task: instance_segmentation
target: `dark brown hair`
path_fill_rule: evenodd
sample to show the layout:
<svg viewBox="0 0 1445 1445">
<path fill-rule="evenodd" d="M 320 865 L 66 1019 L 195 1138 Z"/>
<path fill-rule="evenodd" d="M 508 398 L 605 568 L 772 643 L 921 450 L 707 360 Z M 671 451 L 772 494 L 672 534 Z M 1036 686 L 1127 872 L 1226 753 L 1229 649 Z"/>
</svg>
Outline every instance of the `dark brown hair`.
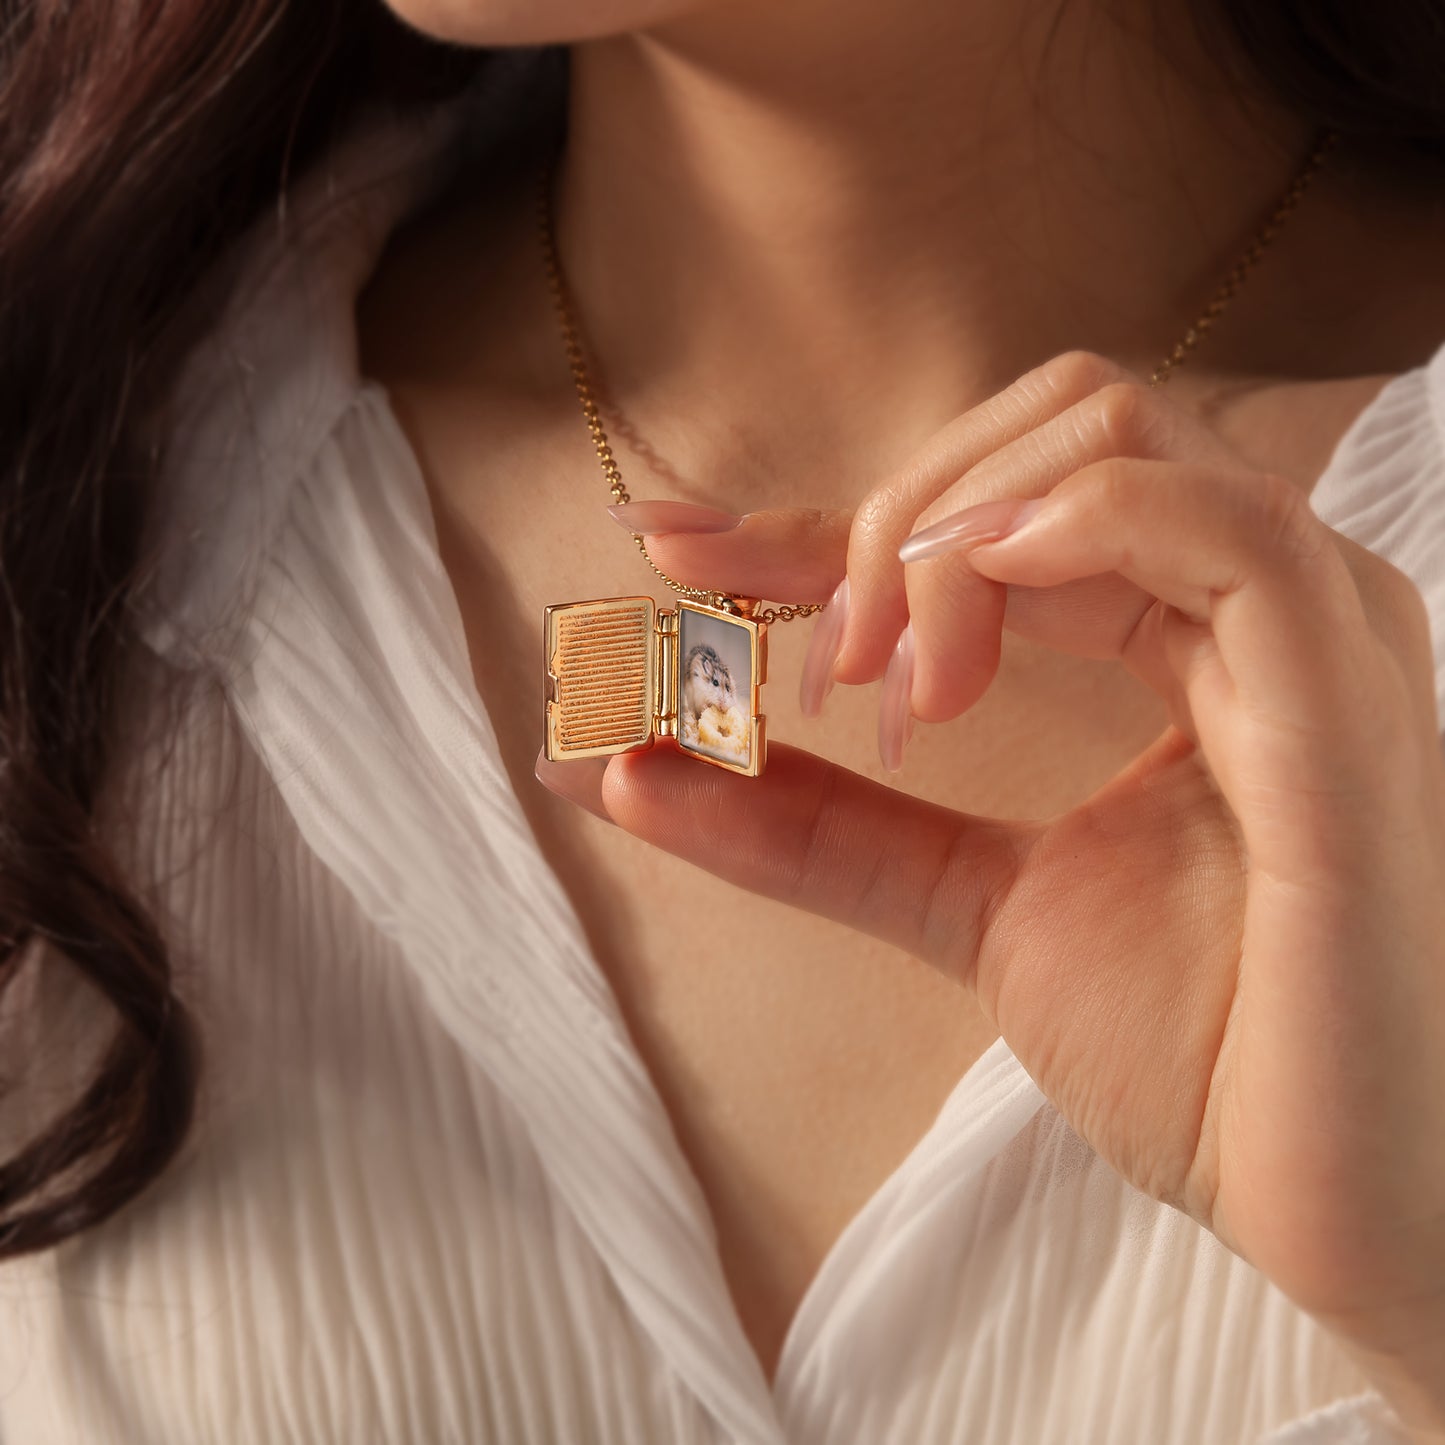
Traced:
<svg viewBox="0 0 1445 1445">
<path fill-rule="evenodd" d="M 0 1003 L 23 968 L 70 964 L 114 1009 L 114 1034 L 82 1095 L 0 1166 L 0 1258 L 42 1249 L 106 1219 L 156 1177 L 176 1154 L 189 1126 L 199 1063 L 192 1026 L 175 995 L 166 943 L 94 826 L 119 682 L 127 589 L 137 573 L 146 488 L 154 469 L 134 422 L 160 394 L 199 318 L 187 321 L 186 304 L 215 259 L 364 102 L 414 106 L 457 88 L 479 65 L 479 55 L 422 39 L 373 0 L 11 0 L 0 5 L 0 701 Z"/>
<path fill-rule="evenodd" d="M 186 1136 L 198 1074 L 197 1042 L 176 994 L 165 941 L 95 826 L 126 636 L 123 605 L 137 577 L 143 518 L 156 461 L 141 443 L 137 419 L 160 397 L 200 317 L 191 303 L 239 233 L 344 126 L 364 100 L 405 107 L 441 98 L 470 79 L 485 57 L 419 37 L 373 0 L 0 0 L 0 608 L 0 1004 L 23 967 L 69 964 L 114 1010 L 114 1035 L 88 1087 L 0 1168 L 0 1258 L 43 1249 L 106 1219 L 164 1171 Z M 1223 53 L 1317 123 L 1439 157 L 1445 154 L 1445 0 L 1196 0 L 1197 14 Z"/>
</svg>

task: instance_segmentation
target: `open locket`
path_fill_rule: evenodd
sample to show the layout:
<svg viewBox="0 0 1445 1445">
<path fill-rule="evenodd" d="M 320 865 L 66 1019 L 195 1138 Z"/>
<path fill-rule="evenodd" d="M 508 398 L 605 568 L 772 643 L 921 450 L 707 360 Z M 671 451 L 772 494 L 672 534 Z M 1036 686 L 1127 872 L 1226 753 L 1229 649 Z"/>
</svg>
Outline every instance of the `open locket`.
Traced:
<svg viewBox="0 0 1445 1445">
<path fill-rule="evenodd" d="M 758 604 L 749 598 L 729 598 L 721 608 L 680 600 L 674 609 L 660 608 L 652 597 L 636 596 L 552 605 L 545 609 L 546 691 L 545 755 L 551 761 L 607 755 L 649 747 L 656 737 L 672 737 L 687 755 L 749 777 L 762 773 L 766 753 L 765 718 L 760 709 L 760 690 L 766 678 L 767 624 L 747 615 Z"/>
</svg>

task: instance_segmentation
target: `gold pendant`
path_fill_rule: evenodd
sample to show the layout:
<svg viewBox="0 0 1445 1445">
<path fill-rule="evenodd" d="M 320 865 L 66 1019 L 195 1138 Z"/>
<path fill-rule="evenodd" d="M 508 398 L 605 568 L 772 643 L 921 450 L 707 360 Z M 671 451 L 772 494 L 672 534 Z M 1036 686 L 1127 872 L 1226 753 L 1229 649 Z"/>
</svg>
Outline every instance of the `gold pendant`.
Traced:
<svg viewBox="0 0 1445 1445">
<path fill-rule="evenodd" d="M 732 609 L 679 601 L 675 610 L 658 607 L 652 597 L 636 596 L 554 605 L 545 608 L 546 687 L 545 755 L 551 761 L 607 755 L 649 747 L 657 737 L 672 737 L 688 755 L 747 776 L 759 776 L 766 760 L 765 719 L 760 710 L 760 689 L 766 678 L 767 624 L 747 615 L 757 604 L 751 599 L 730 599 Z"/>
</svg>

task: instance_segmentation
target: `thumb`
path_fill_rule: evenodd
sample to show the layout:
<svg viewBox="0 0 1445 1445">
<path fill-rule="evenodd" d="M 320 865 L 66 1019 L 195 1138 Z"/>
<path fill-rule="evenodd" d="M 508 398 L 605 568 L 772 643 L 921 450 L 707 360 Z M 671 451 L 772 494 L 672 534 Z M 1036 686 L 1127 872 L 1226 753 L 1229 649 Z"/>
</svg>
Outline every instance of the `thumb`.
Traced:
<svg viewBox="0 0 1445 1445">
<path fill-rule="evenodd" d="M 967 984 L 992 917 L 1007 895 L 1038 826 L 970 816 L 897 792 L 804 751 L 780 744 L 770 744 L 765 774 L 752 780 L 688 760 L 668 743 L 610 759 L 602 783 L 602 802 L 613 821 L 629 832 L 746 889 L 836 920 L 901 948 Z"/>
<path fill-rule="evenodd" d="M 753 512 L 738 517 L 685 503 L 638 500 L 606 509 L 620 527 L 647 539 L 648 555 L 662 570 L 684 584 L 746 596 L 789 602 L 823 602 L 829 598 L 844 575 L 852 513 L 839 510 L 781 509 Z"/>
</svg>

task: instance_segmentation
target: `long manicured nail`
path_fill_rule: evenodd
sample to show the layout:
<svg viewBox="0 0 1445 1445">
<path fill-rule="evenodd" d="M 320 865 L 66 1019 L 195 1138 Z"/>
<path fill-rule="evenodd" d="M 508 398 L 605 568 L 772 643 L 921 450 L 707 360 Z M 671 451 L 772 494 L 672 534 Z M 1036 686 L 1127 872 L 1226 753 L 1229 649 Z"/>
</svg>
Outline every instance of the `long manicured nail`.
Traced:
<svg viewBox="0 0 1445 1445">
<path fill-rule="evenodd" d="M 627 503 L 609 505 L 606 510 L 618 524 L 635 535 L 649 536 L 671 533 L 709 534 L 732 530 L 742 522 L 742 516 L 700 505 L 668 500 L 636 500 Z"/>
<path fill-rule="evenodd" d="M 809 718 L 817 717 L 833 685 L 833 667 L 839 652 L 847 617 L 849 588 L 846 575 L 836 589 L 814 627 L 802 668 L 799 697 L 802 715 Z"/>
<path fill-rule="evenodd" d="M 884 676 L 879 713 L 878 738 L 881 761 L 888 771 L 895 772 L 901 768 L 904 748 L 912 732 L 913 722 L 910 705 L 914 668 L 915 643 L 911 622 L 902 631 Z"/>
<path fill-rule="evenodd" d="M 608 760 L 606 756 L 565 761 L 547 760 L 544 750 L 538 754 L 535 766 L 535 778 L 553 793 L 584 808 L 606 821 L 613 821 L 603 805 L 601 796 L 602 780 Z"/>
<path fill-rule="evenodd" d="M 1043 498 L 1027 499 L 1003 499 L 981 503 L 967 508 L 909 537 L 899 549 L 898 556 L 905 563 L 920 561 L 963 548 L 972 543 L 997 540 L 1019 529 L 1042 506 Z"/>
</svg>

